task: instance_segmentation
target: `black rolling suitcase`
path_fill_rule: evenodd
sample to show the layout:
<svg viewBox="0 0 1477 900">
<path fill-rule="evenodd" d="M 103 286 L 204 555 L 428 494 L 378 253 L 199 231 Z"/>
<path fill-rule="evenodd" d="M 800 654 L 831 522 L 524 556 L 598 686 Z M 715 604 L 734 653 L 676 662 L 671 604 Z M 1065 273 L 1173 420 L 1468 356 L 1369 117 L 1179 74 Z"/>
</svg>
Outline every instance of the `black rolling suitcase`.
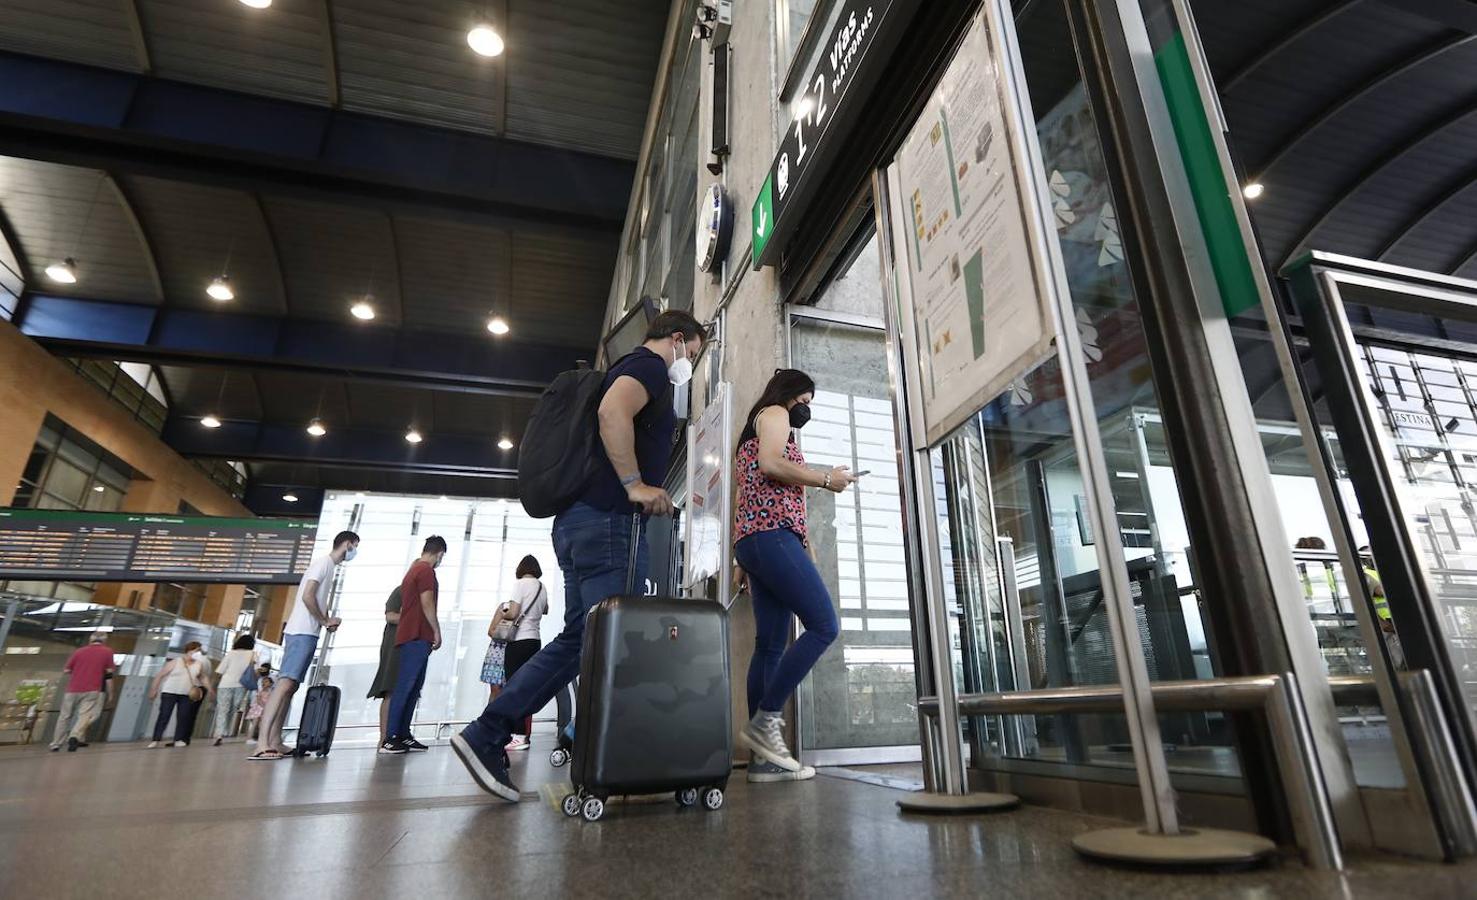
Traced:
<svg viewBox="0 0 1477 900">
<path fill-rule="evenodd" d="M 331 748 L 335 732 L 342 692 L 336 685 L 318 684 L 310 687 L 306 693 L 293 756 L 302 757 L 314 752 L 319 758 L 327 755 Z"/>
<path fill-rule="evenodd" d="M 575 791 L 564 799 L 563 812 L 592 821 L 600 819 L 609 796 L 675 792 L 678 805 L 720 809 L 733 760 L 727 611 L 719 603 L 705 600 L 636 596 L 629 592 L 602 600 L 587 616 L 578 684 L 571 779 Z M 633 527 L 633 538 L 639 538 L 639 517 Z M 632 574 L 637 540 L 632 540 Z"/>
</svg>

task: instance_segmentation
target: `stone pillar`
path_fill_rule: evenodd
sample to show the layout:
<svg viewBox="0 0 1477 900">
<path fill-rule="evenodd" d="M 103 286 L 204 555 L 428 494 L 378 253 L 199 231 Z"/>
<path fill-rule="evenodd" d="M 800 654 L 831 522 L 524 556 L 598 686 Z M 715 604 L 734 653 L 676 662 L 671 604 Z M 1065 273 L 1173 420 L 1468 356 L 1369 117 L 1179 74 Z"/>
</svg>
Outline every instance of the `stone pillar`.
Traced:
<svg viewBox="0 0 1477 900">
<path fill-rule="evenodd" d="M 201 621 L 206 624 L 229 628 L 234 626 L 241 609 L 245 594 L 245 587 L 241 585 L 209 585 L 206 590 L 206 599 L 201 615 Z"/>
<path fill-rule="evenodd" d="M 263 639 L 275 643 L 282 642 L 283 631 L 297 587 L 292 585 L 275 585 L 263 592 L 258 617 L 261 626 L 258 632 Z"/>
<path fill-rule="evenodd" d="M 0 506 L 9 506 L 13 504 L 16 491 L 46 414 L 40 405 L 20 405 L 12 401 L 6 405 L 5 437 L 0 442 Z"/>
</svg>

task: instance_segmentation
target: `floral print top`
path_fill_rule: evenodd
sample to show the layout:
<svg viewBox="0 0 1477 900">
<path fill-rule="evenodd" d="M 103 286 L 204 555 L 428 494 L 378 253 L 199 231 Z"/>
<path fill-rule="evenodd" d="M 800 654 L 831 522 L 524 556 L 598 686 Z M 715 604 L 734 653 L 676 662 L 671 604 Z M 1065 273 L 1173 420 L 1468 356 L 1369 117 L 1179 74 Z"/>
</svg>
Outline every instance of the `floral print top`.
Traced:
<svg viewBox="0 0 1477 900">
<path fill-rule="evenodd" d="M 735 542 L 751 535 L 768 530 L 788 529 L 800 537 L 803 544 L 808 544 L 804 486 L 784 483 L 771 478 L 761 471 L 758 458 L 759 440 L 753 436 L 739 447 L 736 460 L 737 496 L 734 529 Z M 786 444 L 783 457 L 803 467 L 805 462 L 792 433 Z"/>
</svg>

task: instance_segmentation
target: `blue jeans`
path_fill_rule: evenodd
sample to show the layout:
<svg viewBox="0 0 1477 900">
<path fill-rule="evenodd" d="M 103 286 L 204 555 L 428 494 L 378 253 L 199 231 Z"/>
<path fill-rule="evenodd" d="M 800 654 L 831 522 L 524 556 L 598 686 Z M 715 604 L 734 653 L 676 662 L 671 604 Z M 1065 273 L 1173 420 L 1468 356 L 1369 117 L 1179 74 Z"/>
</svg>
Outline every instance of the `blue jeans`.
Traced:
<svg viewBox="0 0 1477 900">
<path fill-rule="evenodd" d="M 623 513 L 602 511 L 578 502 L 553 520 L 552 540 L 565 585 L 565 625 L 563 631 L 517 670 L 498 695 L 462 734 L 477 752 L 498 754 L 525 717 L 534 714 L 573 680 L 579 671 L 585 619 L 589 610 L 606 598 L 626 592 L 631 548 L 631 515 Z M 648 565 L 648 550 L 644 531 L 637 549 L 637 594 Z"/>
<path fill-rule="evenodd" d="M 416 639 L 400 645 L 395 649 L 399 656 L 396 683 L 391 697 L 387 728 L 387 738 L 411 738 L 411 724 L 424 682 L 431 648 L 430 641 Z"/>
<path fill-rule="evenodd" d="M 748 672 L 747 688 L 750 717 L 760 710 L 779 713 L 793 692 L 838 635 L 839 623 L 827 588 L 798 535 L 785 528 L 751 534 L 735 544 L 735 557 L 748 576 L 756 627 L 755 649 Z M 806 631 L 786 650 L 792 613 L 799 618 Z"/>
</svg>

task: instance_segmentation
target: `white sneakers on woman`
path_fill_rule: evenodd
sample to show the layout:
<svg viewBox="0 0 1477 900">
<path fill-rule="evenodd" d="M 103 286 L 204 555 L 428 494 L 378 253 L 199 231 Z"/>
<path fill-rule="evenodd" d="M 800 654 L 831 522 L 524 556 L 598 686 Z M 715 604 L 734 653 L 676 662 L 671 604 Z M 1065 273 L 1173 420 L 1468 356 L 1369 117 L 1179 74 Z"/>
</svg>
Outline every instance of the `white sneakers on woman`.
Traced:
<svg viewBox="0 0 1477 900">
<path fill-rule="evenodd" d="M 739 736 L 741 741 L 758 757 L 787 772 L 799 772 L 802 768 L 800 763 L 793 758 L 784 740 L 783 731 L 784 724 L 782 714 L 777 712 L 767 712 L 761 709 L 755 715 L 742 729 Z"/>
</svg>

